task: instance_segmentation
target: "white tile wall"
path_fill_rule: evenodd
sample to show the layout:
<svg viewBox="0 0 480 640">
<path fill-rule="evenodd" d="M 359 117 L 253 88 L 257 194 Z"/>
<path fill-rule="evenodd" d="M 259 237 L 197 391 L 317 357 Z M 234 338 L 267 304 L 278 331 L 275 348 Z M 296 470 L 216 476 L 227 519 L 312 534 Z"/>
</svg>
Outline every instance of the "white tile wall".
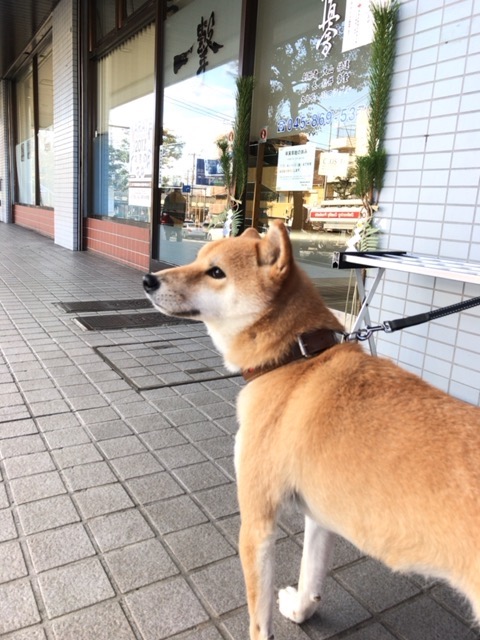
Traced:
<svg viewBox="0 0 480 640">
<path fill-rule="evenodd" d="M 382 229 L 382 248 L 400 250 L 480 262 L 480 0 L 440 0 L 434 3 L 401 0 L 398 47 L 386 144 L 389 156 L 387 177 L 380 201 L 379 221 Z M 469 402 L 480 405 L 480 307 L 393 334 L 377 334 L 378 353 L 395 359 L 404 367 L 417 373 L 433 384 Z M 387 271 L 370 308 L 372 323 L 426 311 L 480 295 L 480 285 L 402 274 Z"/>
<path fill-rule="evenodd" d="M 78 67 L 77 22 L 76 0 L 62 0 L 53 11 L 53 70 L 54 86 L 55 178 L 55 243 L 70 249 L 79 249 L 78 225 L 79 207 L 78 188 L 79 158 L 78 149 L 78 102 L 77 98 L 78 86 L 77 71 Z"/>
</svg>

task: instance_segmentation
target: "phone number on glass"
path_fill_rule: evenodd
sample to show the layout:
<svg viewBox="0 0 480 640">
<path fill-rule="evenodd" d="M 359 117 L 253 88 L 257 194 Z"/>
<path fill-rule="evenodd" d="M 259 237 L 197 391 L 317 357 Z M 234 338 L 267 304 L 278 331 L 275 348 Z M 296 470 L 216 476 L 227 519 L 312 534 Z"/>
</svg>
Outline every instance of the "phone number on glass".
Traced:
<svg viewBox="0 0 480 640">
<path fill-rule="evenodd" d="M 282 133 L 294 130 L 301 130 L 310 127 L 316 128 L 331 124 L 334 120 L 338 120 L 343 123 L 348 122 L 352 122 L 356 120 L 358 109 L 354 107 L 346 109 L 340 109 L 319 114 L 314 114 L 310 116 L 298 116 L 294 118 L 282 119 L 277 122 L 277 133 Z"/>
</svg>

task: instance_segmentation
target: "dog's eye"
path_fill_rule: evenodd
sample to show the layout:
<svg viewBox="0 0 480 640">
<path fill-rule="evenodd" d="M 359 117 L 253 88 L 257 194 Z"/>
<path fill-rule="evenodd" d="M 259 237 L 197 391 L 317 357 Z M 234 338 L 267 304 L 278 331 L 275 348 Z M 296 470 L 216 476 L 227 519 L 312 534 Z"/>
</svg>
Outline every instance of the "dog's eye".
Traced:
<svg viewBox="0 0 480 640">
<path fill-rule="evenodd" d="M 206 272 L 207 275 L 215 279 L 221 279 L 226 277 L 226 274 L 218 267 L 214 266 Z"/>
</svg>

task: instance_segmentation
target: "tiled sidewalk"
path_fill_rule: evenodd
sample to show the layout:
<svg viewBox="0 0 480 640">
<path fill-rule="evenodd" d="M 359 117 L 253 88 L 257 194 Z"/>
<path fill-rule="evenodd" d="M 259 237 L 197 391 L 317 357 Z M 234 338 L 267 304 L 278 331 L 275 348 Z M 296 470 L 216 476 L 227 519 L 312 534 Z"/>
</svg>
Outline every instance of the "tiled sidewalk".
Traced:
<svg viewBox="0 0 480 640">
<path fill-rule="evenodd" d="M 209 342 L 201 325 L 196 324 L 86 333 L 58 306 L 58 302 L 133 299 L 143 297 L 140 273 L 86 253 L 72 253 L 35 234 L 12 225 L 0 226 L 0 638 L 15 640 L 155 640 L 166 638 L 181 640 L 248 640 L 244 590 L 237 550 L 239 520 L 232 460 L 235 429 L 235 398 L 242 382 L 234 376 L 201 381 Z M 480 636 L 468 627 L 469 611 L 447 587 L 393 574 L 340 540 L 320 614 L 300 628 L 276 616 L 276 640 L 338 639 L 365 640 L 473 640 Z M 292 510 L 285 510 L 278 529 L 277 586 L 292 584 L 297 580 L 301 553 L 302 519 Z M 178 378 L 165 378 L 166 367 L 175 360 L 177 369 L 188 370 L 174 346 L 200 362 L 194 382 L 178 385 Z M 149 368 L 150 385 L 138 372 Z M 130 384 L 137 374 L 145 384 Z M 161 372 L 163 384 L 155 386 Z"/>
</svg>

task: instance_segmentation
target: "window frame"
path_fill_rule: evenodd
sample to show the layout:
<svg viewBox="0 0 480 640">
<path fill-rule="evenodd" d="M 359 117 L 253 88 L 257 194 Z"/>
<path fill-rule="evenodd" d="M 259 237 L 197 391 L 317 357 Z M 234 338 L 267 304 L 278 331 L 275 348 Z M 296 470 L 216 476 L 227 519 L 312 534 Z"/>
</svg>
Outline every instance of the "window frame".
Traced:
<svg viewBox="0 0 480 640">
<path fill-rule="evenodd" d="M 17 89 L 18 82 L 30 66 L 32 75 L 33 105 L 32 113 L 33 117 L 34 145 L 33 143 L 35 180 L 34 203 L 25 203 L 20 201 L 19 192 L 18 169 L 15 154 L 14 155 L 14 181 L 13 197 L 14 204 L 23 205 L 33 207 L 39 207 L 53 211 L 54 207 L 41 204 L 40 166 L 39 153 L 38 136 L 40 128 L 39 115 L 39 101 L 38 76 L 39 57 L 46 52 L 53 56 L 53 47 L 51 29 L 43 40 L 33 49 L 31 53 L 21 66 L 17 69 L 12 85 L 12 102 L 13 106 L 12 110 L 13 132 L 13 148 L 15 148 L 18 140 L 19 122 L 18 114 Z M 52 87 L 52 100 L 53 98 L 53 85 Z"/>
</svg>

